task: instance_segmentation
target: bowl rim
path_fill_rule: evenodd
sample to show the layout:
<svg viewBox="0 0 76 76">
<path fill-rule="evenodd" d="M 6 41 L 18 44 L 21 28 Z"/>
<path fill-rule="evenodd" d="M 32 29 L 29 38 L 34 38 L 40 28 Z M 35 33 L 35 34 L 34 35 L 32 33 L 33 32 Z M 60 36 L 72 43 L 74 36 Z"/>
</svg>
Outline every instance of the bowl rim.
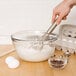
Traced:
<svg viewBox="0 0 76 76">
<path fill-rule="evenodd" d="M 19 31 L 12 34 L 11 37 L 12 41 L 16 40 L 17 41 L 35 41 L 33 40 L 28 40 L 16 37 L 15 35 L 23 32 L 32 32 L 33 33 L 37 31 L 38 32 L 42 33 L 46 33 L 45 30 L 21 30 L 23 31 Z M 49 34 L 52 36 L 56 36 L 57 38 L 58 35 L 54 33 Z M 35 40 L 38 41 L 43 41 L 41 40 Z"/>
</svg>

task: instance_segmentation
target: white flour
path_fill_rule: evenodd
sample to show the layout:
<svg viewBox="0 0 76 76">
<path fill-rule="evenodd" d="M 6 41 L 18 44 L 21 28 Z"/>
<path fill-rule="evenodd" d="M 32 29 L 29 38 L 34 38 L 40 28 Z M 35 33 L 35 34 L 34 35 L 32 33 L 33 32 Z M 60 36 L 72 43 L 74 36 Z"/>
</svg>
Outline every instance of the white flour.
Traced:
<svg viewBox="0 0 76 76">
<path fill-rule="evenodd" d="M 24 42 L 26 43 L 17 42 L 19 43 L 16 42 L 15 44 L 16 50 L 18 54 L 20 57 L 21 58 L 24 60 L 29 61 L 34 61 L 34 62 L 47 60 L 54 52 L 55 48 L 48 45 L 44 45 L 42 50 L 37 50 L 31 47 L 28 46 L 30 46 L 29 43 Z"/>
</svg>

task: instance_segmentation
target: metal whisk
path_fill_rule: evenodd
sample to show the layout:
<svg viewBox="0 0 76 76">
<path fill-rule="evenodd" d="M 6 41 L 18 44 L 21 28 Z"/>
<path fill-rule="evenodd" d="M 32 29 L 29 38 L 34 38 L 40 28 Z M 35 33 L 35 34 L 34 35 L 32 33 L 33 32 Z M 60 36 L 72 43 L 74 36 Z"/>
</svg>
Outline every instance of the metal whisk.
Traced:
<svg viewBox="0 0 76 76">
<path fill-rule="evenodd" d="M 51 34 L 56 27 L 57 25 L 56 20 L 49 28 L 44 34 L 42 37 L 42 40 L 45 40 L 47 36 L 48 38 L 49 34 Z"/>
<path fill-rule="evenodd" d="M 56 22 L 54 23 L 53 23 L 45 33 L 40 37 L 39 42 L 38 40 L 36 45 L 32 45 L 32 49 L 33 48 L 37 50 L 41 50 L 43 47 L 43 42 L 46 40 L 56 27 L 57 26 Z M 35 40 L 34 44 L 36 42 Z"/>
</svg>

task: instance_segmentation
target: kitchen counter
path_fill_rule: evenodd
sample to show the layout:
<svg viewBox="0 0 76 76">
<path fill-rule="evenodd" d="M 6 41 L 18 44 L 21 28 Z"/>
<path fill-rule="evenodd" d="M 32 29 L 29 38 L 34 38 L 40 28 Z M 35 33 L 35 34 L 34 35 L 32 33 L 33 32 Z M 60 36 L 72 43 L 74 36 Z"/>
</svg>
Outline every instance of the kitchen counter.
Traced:
<svg viewBox="0 0 76 76">
<path fill-rule="evenodd" d="M 18 56 L 15 51 L 12 52 L 4 56 L 0 57 L 0 76 L 76 76 L 76 55 L 74 55 L 70 56 L 69 63 L 68 64 L 64 69 L 60 70 L 54 69 L 49 67 L 48 62 L 47 61 L 35 63 L 33 62 L 28 62 L 21 60 Z M 5 62 L 5 58 L 9 56 L 12 56 L 16 58 L 20 61 L 20 66 L 18 68 L 14 69 L 12 69 L 8 68 L 7 64 Z M 13 48 L 9 46 L 11 45 L 4 45 L 0 46 L 0 48 L 1 52 L 2 50 L 6 50 L 7 49 L 8 50 Z M 58 54 L 60 53 L 58 52 L 57 52 Z"/>
</svg>

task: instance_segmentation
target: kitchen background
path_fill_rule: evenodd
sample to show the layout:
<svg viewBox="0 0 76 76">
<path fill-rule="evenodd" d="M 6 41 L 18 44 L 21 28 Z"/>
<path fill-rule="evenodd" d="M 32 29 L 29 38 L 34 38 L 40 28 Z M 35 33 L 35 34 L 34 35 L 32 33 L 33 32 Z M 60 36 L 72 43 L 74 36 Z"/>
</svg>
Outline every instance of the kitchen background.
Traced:
<svg viewBox="0 0 76 76">
<path fill-rule="evenodd" d="M 60 3 L 62 0 L 0 0 L 0 44 L 11 44 L 11 42 L 10 35 L 15 32 L 22 30 L 47 30 L 48 28 L 51 24 L 51 20 L 53 9 L 56 5 Z M 72 24 L 76 25 L 76 7 L 74 7 L 71 11 L 71 12 L 68 17 L 66 21 L 64 21 L 59 25 L 65 24 Z M 59 26 L 58 26 L 56 30 L 53 32 L 58 33 Z"/>
</svg>

